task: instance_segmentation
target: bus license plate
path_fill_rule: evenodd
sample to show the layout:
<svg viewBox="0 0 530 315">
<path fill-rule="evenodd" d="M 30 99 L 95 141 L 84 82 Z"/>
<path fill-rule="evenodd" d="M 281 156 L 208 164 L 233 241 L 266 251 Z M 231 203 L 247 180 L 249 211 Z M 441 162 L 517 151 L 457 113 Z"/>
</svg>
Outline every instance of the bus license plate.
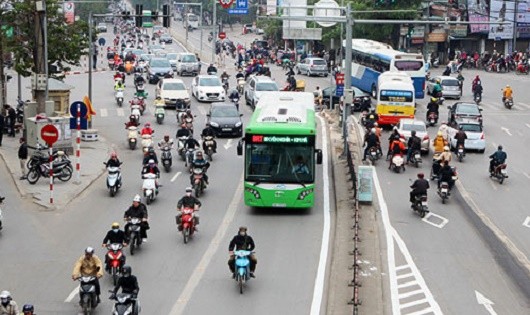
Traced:
<svg viewBox="0 0 530 315">
<path fill-rule="evenodd" d="M 231 128 L 222 128 L 222 131 L 230 131 L 233 129 Z"/>
<path fill-rule="evenodd" d="M 274 203 L 273 202 L 272 207 L 286 207 L 286 204 L 284 203 Z"/>
</svg>

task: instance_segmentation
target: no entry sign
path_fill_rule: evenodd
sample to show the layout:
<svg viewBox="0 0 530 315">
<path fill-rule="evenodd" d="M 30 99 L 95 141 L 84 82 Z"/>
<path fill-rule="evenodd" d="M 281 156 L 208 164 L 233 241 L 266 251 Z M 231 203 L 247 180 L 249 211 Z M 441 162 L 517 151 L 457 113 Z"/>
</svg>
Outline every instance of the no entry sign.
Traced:
<svg viewBox="0 0 530 315">
<path fill-rule="evenodd" d="M 50 124 L 43 126 L 41 130 L 41 137 L 47 144 L 51 146 L 52 145 L 57 141 L 59 136 L 59 132 L 57 128 L 53 125 Z"/>
</svg>

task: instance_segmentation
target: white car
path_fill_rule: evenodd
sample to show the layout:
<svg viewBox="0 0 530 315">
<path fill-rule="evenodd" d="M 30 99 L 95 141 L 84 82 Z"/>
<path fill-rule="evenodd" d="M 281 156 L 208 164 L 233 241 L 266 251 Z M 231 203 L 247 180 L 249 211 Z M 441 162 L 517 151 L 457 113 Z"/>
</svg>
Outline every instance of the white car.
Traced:
<svg viewBox="0 0 530 315">
<path fill-rule="evenodd" d="M 213 75 L 199 75 L 192 80 L 191 91 L 194 97 L 199 101 L 208 101 L 212 102 L 221 101 L 225 101 L 227 97 L 224 89 L 222 85 L 221 81 L 217 76 Z"/>
<path fill-rule="evenodd" d="M 482 127 L 480 123 L 472 120 L 467 120 L 463 120 L 458 122 L 455 128 L 448 127 L 448 135 L 450 139 L 451 148 L 456 148 L 456 140 L 454 137 L 460 128 L 466 133 L 467 138 L 465 141 L 464 146 L 466 150 L 476 150 L 480 152 L 480 153 L 484 153 L 486 146 L 485 136 Z"/>
<path fill-rule="evenodd" d="M 263 93 L 278 91 L 280 91 L 275 81 L 273 81 L 270 77 L 266 76 L 251 76 L 247 81 L 244 87 L 244 92 L 245 102 L 255 109 L 255 107 L 260 98 Z"/>
<path fill-rule="evenodd" d="M 427 128 L 425 122 L 419 120 L 411 119 L 400 119 L 398 126 L 398 131 L 401 136 L 404 140 L 405 145 L 407 148 L 407 142 L 411 135 L 411 131 L 416 130 L 416 136 L 421 139 L 421 153 L 425 154 L 429 152 L 429 137 L 427 132 Z"/>
<path fill-rule="evenodd" d="M 187 107 L 190 103 L 190 97 L 187 88 L 184 83 L 181 79 L 165 78 L 158 82 L 156 89 L 156 97 L 160 96 L 164 101 L 166 107 L 176 107 L 178 101 L 183 102 Z"/>
</svg>

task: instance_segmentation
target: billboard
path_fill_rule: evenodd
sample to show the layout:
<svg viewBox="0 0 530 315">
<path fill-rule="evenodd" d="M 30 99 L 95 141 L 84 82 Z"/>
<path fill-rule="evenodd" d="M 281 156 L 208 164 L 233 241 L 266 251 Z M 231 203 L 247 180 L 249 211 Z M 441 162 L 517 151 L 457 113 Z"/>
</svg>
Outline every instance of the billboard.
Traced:
<svg viewBox="0 0 530 315">
<path fill-rule="evenodd" d="M 489 22 L 489 10 L 488 3 L 484 0 L 467 0 L 468 8 L 468 16 L 469 22 Z M 470 33 L 488 33 L 489 29 L 489 24 L 470 24 Z"/>
<path fill-rule="evenodd" d="M 517 16 L 517 33 L 519 38 L 530 38 L 530 0 L 519 0 Z"/>
<path fill-rule="evenodd" d="M 267 6 L 266 10 L 266 14 L 269 15 L 276 15 L 277 0 L 266 0 L 266 6 Z"/>
<path fill-rule="evenodd" d="M 73 24 L 75 20 L 75 4 L 72 2 L 65 2 L 63 5 L 63 9 L 65 20 L 67 24 Z"/>
<path fill-rule="evenodd" d="M 489 24 L 489 33 L 488 38 L 497 40 L 508 39 L 513 39 L 513 25 L 514 5 L 514 1 L 500 0 L 491 0 L 490 5 L 490 21 L 493 22 L 508 21 L 508 24 Z"/>
</svg>

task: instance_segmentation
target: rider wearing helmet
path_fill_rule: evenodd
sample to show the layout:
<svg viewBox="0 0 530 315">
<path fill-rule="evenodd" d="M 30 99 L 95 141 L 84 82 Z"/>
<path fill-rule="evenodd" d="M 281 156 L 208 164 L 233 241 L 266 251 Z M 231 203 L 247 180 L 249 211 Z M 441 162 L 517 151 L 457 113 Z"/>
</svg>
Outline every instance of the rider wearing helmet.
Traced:
<svg viewBox="0 0 530 315">
<path fill-rule="evenodd" d="M 217 68 L 212 64 L 211 63 L 207 69 L 207 73 L 209 74 L 213 73 L 217 73 Z"/>
<path fill-rule="evenodd" d="M 120 226 L 118 222 L 114 222 L 111 226 L 111 230 L 108 231 L 102 243 L 102 247 L 105 247 L 110 244 L 121 244 L 126 247 L 128 241 L 126 235 L 124 231 L 120 229 Z M 105 255 L 105 270 L 109 271 L 110 269 L 108 255 Z M 125 255 L 122 254 L 120 259 L 121 263 L 120 265 L 123 266 L 125 263 Z"/>
<path fill-rule="evenodd" d="M 108 167 L 120 167 L 122 163 L 123 162 L 120 162 L 118 158 L 116 153 L 114 152 L 112 152 L 110 156 L 110 159 L 104 164 Z"/>
<path fill-rule="evenodd" d="M 209 123 L 206 123 L 206 127 L 203 130 L 201 134 L 201 136 L 203 140 L 202 147 L 205 152 L 207 149 L 206 144 L 205 137 L 210 137 L 215 138 L 216 134 L 215 130 L 213 129 Z M 216 153 L 217 144 L 215 140 L 213 139 L 212 138 L 213 144 L 213 152 Z"/>
<path fill-rule="evenodd" d="M 128 239 L 130 235 L 129 228 L 130 224 L 129 222 L 131 218 L 137 218 L 141 220 L 141 226 L 140 233 L 144 243 L 147 241 L 147 235 L 146 230 L 149 229 L 148 220 L 148 212 L 146 207 L 141 201 L 141 197 L 137 194 L 133 199 L 133 204 L 125 211 L 123 220 L 127 222 L 124 228 Z"/>
<path fill-rule="evenodd" d="M 447 142 L 443 136 L 443 132 L 442 131 L 438 131 L 437 135 L 433 140 L 433 145 L 435 154 L 440 153 L 443 151 L 444 146 L 448 145 L 447 144 Z"/>
<path fill-rule="evenodd" d="M 143 136 L 144 135 L 151 135 L 155 132 L 154 131 L 151 127 L 150 123 L 148 122 L 147 121 L 144 125 L 144 127 L 141 131 L 141 135 Z"/>
<path fill-rule="evenodd" d="M 228 248 L 230 257 L 228 263 L 230 270 L 235 278 L 235 259 L 234 250 L 239 250 L 254 251 L 255 248 L 255 244 L 251 236 L 247 234 L 247 227 L 241 226 L 238 231 L 238 234 L 234 236 L 230 243 Z M 250 265 L 250 277 L 255 277 L 254 274 L 257 263 L 257 259 L 253 253 L 249 255 Z"/>
<path fill-rule="evenodd" d="M 412 190 L 410 193 L 410 197 L 409 201 L 413 204 L 416 196 L 427 195 L 427 191 L 430 187 L 429 186 L 429 182 L 425 179 L 424 178 L 424 174 L 422 173 L 417 173 L 417 178 L 414 182 L 410 187 Z"/>
<path fill-rule="evenodd" d="M 204 158 L 202 151 L 197 151 L 193 160 L 190 166 L 191 169 L 197 168 L 201 168 L 203 171 L 203 176 L 204 182 L 207 186 L 209 184 L 208 179 L 208 177 L 206 173 L 209 167 L 210 167 L 210 163 L 206 160 Z M 194 177 L 194 174 L 192 173 L 190 177 L 190 181 L 193 186 Z"/>
<path fill-rule="evenodd" d="M 149 173 L 157 175 L 157 177 L 158 179 L 160 175 L 160 171 L 154 159 L 149 159 L 147 164 L 142 168 L 142 170 L 141 174 L 143 175 Z"/>
<path fill-rule="evenodd" d="M 125 123 L 125 129 L 127 129 L 132 126 L 137 127 L 139 126 L 139 124 L 136 120 L 136 118 L 135 116 L 131 114 L 129 117 L 129 121 Z"/>
<path fill-rule="evenodd" d="M 433 88 L 431 95 L 435 97 L 441 97 L 442 95 L 442 90 L 441 81 L 438 77 L 436 80 L 436 82 Z"/>
<path fill-rule="evenodd" d="M 369 153 L 371 148 L 373 147 L 378 148 L 380 147 L 379 138 L 377 137 L 375 128 L 372 128 L 365 136 L 363 145 L 367 145 L 364 151 L 363 159 L 361 160 L 365 161 L 366 157 Z"/>
<path fill-rule="evenodd" d="M 158 164 L 158 159 L 155 151 L 154 148 L 150 147 L 149 148 L 143 159 L 142 163 L 143 165 L 147 165 L 151 159 L 152 160 L 153 160 L 155 164 L 159 165 Z"/>
<path fill-rule="evenodd" d="M 456 148 L 462 147 L 463 149 L 464 147 L 464 155 L 465 153 L 465 141 L 467 138 L 467 136 L 464 130 L 463 131 L 463 126 L 459 126 L 459 131 L 455 134 L 454 138 L 456 141 Z"/>
<path fill-rule="evenodd" d="M 0 294 L 0 314 L 13 315 L 19 315 L 18 306 L 16 302 L 12 300 L 11 293 L 8 291 L 2 291 Z"/>
<path fill-rule="evenodd" d="M 99 280 L 97 280 L 103 276 L 103 267 L 101 261 L 94 253 L 94 248 L 90 247 L 87 247 L 84 254 L 77 261 L 73 269 L 72 275 L 72 279 L 75 280 L 83 276 L 91 276 L 95 277 L 94 284 L 97 297 L 97 302 L 101 304 L 100 295 L 100 289 Z"/>
<path fill-rule="evenodd" d="M 421 142 L 422 140 L 416 135 L 416 131 L 412 129 L 411 133 L 411 137 L 408 140 L 407 147 L 408 145 L 407 156 L 407 164 L 408 164 L 411 158 L 413 152 L 421 152 Z"/>
<path fill-rule="evenodd" d="M 34 306 L 31 304 L 25 304 L 22 309 L 22 315 L 35 315 L 34 310 Z"/>
<path fill-rule="evenodd" d="M 429 120 L 429 116 L 431 113 L 435 113 L 436 117 L 438 117 L 439 111 L 439 99 L 435 97 L 431 97 L 430 101 L 427 106 L 426 120 Z M 437 121 L 437 118 L 436 119 Z"/>
<path fill-rule="evenodd" d="M 158 147 L 161 149 L 165 147 L 170 147 L 168 148 L 172 149 L 174 144 L 173 139 L 171 139 L 169 135 L 165 134 L 163 140 L 158 143 Z"/>
<path fill-rule="evenodd" d="M 179 231 L 182 230 L 181 217 L 183 208 L 190 208 L 194 209 L 194 220 L 195 231 L 199 231 L 196 226 L 199 224 L 199 215 L 195 213 L 197 212 L 202 205 L 198 198 L 191 195 L 193 190 L 191 187 L 187 187 L 184 196 L 178 201 L 177 206 L 177 223 Z"/>
<path fill-rule="evenodd" d="M 133 298 L 132 300 L 133 306 L 133 310 L 132 314 L 138 314 L 136 299 L 139 292 L 139 288 L 138 281 L 136 276 L 132 275 L 132 268 L 126 264 L 122 269 L 122 276 L 118 280 L 116 286 L 113 291 L 111 298 L 115 297 L 121 287 L 123 294 L 131 294 Z"/>
<path fill-rule="evenodd" d="M 506 99 L 511 99 L 513 96 L 513 91 L 510 85 L 506 85 L 506 86 L 503 90 L 502 88 L 503 96 L 502 98 L 503 104 Z"/>
</svg>

